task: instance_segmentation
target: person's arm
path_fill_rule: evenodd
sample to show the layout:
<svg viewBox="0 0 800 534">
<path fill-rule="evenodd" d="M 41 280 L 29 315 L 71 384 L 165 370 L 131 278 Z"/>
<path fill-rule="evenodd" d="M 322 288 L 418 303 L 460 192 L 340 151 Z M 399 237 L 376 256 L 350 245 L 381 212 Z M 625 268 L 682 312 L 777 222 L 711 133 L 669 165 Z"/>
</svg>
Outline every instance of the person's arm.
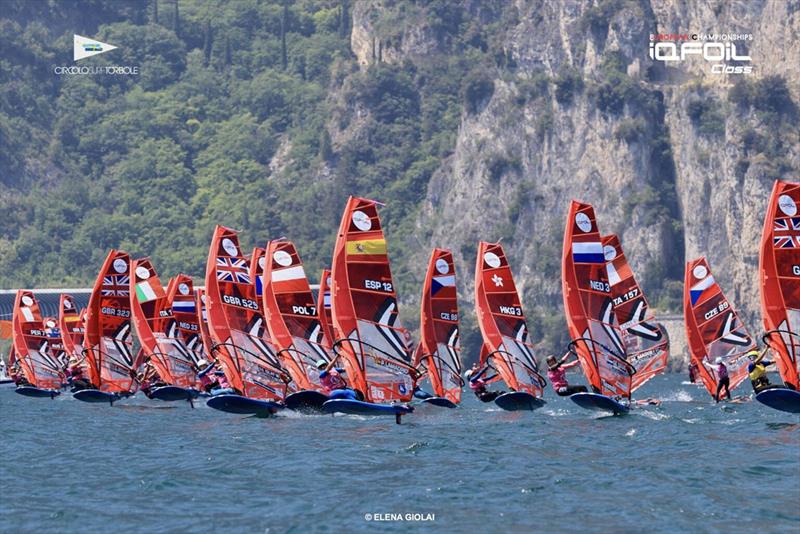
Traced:
<svg viewBox="0 0 800 534">
<path fill-rule="evenodd" d="M 769 350 L 769 346 L 766 346 L 761 352 L 758 356 L 754 362 L 755 364 L 759 364 L 764 358 Z"/>
<path fill-rule="evenodd" d="M 326 366 L 324 370 L 325 372 L 329 372 L 333 369 L 335 368 L 335 364 L 338 359 L 338 355 L 337 355 L 329 361 L 328 365 Z"/>
<path fill-rule="evenodd" d="M 200 379 L 201 378 L 208 374 L 215 366 L 215 362 L 212 362 L 204 369 L 200 371 L 197 375 Z"/>
<path fill-rule="evenodd" d="M 478 380 L 487 372 L 489 368 L 488 366 L 485 366 L 475 373 L 470 378 L 470 382 L 474 382 Z"/>
<path fill-rule="evenodd" d="M 705 367 L 710 370 L 713 370 L 714 368 L 715 367 L 704 359 L 700 361 L 703 365 Z"/>
<path fill-rule="evenodd" d="M 566 370 L 570 369 L 580 364 L 580 360 L 576 359 L 574 361 L 566 364 L 563 364 L 562 367 L 565 371 Z"/>
</svg>

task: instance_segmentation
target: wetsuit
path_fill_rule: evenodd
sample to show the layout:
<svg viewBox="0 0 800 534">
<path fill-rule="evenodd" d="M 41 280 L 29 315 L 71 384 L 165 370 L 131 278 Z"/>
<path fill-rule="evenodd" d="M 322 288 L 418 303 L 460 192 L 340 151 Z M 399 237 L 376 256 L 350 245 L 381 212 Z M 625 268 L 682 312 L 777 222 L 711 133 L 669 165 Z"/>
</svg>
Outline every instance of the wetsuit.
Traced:
<svg viewBox="0 0 800 534">
<path fill-rule="evenodd" d="M 354 390 L 348 388 L 345 380 L 341 375 L 346 371 L 341 368 L 332 368 L 330 371 L 322 370 L 319 375 L 322 392 L 327 395 L 332 399 L 338 399 L 359 400 Z"/>
<path fill-rule="evenodd" d="M 729 389 L 730 383 L 729 375 L 727 368 L 724 363 L 719 363 L 716 368 L 716 371 L 718 379 L 716 392 L 715 397 L 716 402 L 719 402 L 721 390 L 724 386 L 728 401 L 731 399 L 731 394 Z"/>
<path fill-rule="evenodd" d="M 479 400 L 483 402 L 490 402 L 494 400 L 499 396 L 505 393 L 504 391 L 489 391 L 486 387 L 489 382 L 498 375 L 492 375 L 491 377 L 481 378 L 488 370 L 488 367 L 484 367 L 470 378 L 470 388 Z"/>
<path fill-rule="evenodd" d="M 574 386 L 570 386 L 566 378 L 566 370 L 560 365 L 554 369 L 549 369 L 547 373 L 550 381 L 555 392 L 560 396 L 567 396 L 581 392 L 587 392 L 587 387 L 580 385 Z"/>
<path fill-rule="evenodd" d="M 769 379 L 768 380 L 766 367 L 775 363 L 774 362 L 768 361 L 763 361 L 757 364 L 756 364 L 753 370 L 749 372 L 749 376 L 754 392 L 757 394 L 765 390 L 779 388 L 782 386 L 770 384 Z"/>
</svg>

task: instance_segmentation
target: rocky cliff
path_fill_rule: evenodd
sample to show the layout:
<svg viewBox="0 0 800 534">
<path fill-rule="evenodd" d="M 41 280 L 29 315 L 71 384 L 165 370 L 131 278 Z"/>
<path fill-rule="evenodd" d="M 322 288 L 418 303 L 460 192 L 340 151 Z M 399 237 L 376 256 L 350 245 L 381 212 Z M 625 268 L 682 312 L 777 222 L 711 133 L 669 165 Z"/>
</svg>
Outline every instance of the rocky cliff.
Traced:
<svg viewBox="0 0 800 534">
<path fill-rule="evenodd" d="M 485 80 L 471 101 L 467 96 L 452 154 L 436 168 L 417 219 L 415 238 L 425 245 L 408 264 L 421 273 L 430 246 L 448 246 L 456 252 L 461 302 L 467 314 L 472 307 L 475 242 L 503 238 L 534 332 L 544 333 L 543 351 L 557 350 L 566 339 L 554 325 L 564 323 L 560 287 L 560 257 L 565 213 L 571 198 L 594 204 L 602 232 L 619 234 L 632 267 L 658 313 L 680 313 L 684 261 L 706 254 L 718 279 L 753 331 L 760 329 L 756 275 L 763 210 L 774 178 L 797 179 L 800 157 L 795 103 L 800 95 L 799 42 L 800 16 L 797 4 L 780 0 L 745 2 L 567 0 L 560 2 L 469 3 L 467 19 L 493 29 L 491 46 L 498 48 L 500 60 L 480 71 Z M 423 11 L 402 11 L 395 2 L 355 2 L 352 17 L 351 47 L 362 70 L 378 63 L 424 62 L 435 56 L 454 53 Z M 752 34 L 752 40 L 737 41 L 738 53 L 751 56 L 753 68 L 752 74 L 714 74 L 711 62 L 695 56 L 669 63 L 653 61 L 648 54 L 651 33 L 688 34 Z M 685 340 L 671 328 L 675 369 L 686 355 Z"/>
</svg>

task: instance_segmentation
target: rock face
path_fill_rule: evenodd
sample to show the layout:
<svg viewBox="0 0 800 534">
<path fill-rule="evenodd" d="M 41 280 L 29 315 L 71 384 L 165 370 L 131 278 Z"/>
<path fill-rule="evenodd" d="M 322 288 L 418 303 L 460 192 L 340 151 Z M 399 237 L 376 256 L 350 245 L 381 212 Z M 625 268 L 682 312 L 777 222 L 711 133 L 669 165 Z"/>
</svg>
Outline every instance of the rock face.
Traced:
<svg viewBox="0 0 800 534">
<path fill-rule="evenodd" d="M 779 178 L 798 180 L 800 146 L 794 102 L 800 97 L 799 41 L 800 11 L 784 0 L 757 2 L 567 0 L 503 3 L 498 12 L 487 14 L 474 3 L 470 12 L 491 22 L 511 21 L 496 34 L 511 64 L 489 71 L 495 90 L 471 112 L 466 105 L 453 153 L 432 176 L 418 221 L 419 239 L 426 246 L 448 246 L 455 251 L 464 314 L 471 313 L 475 242 L 503 238 L 535 334 L 537 321 L 563 321 L 560 264 L 565 213 L 572 198 L 593 204 L 603 233 L 617 233 L 653 308 L 664 314 L 680 315 L 684 261 L 706 254 L 718 280 L 753 332 L 761 330 L 757 281 L 758 252 L 763 212 L 773 180 Z M 351 46 L 362 68 L 375 62 L 403 62 L 443 52 L 423 19 L 399 15 L 394 2 L 354 2 Z M 697 56 L 669 64 L 652 60 L 648 53 L 651 33 L 732 33 L 753 35 L 736 50 L 751 55 L 753 68 L 753 74 L 713 74 L 712 63 Z M 674 368 L 679 368 L 687 356 L 685 335 L 670 324 Z M 566 326 L 563 336 L 543 339 L 543 351 L 558 351 L 566 340 Z M 409 261 L 424 265 L 429 249 Z"/>
</svg>

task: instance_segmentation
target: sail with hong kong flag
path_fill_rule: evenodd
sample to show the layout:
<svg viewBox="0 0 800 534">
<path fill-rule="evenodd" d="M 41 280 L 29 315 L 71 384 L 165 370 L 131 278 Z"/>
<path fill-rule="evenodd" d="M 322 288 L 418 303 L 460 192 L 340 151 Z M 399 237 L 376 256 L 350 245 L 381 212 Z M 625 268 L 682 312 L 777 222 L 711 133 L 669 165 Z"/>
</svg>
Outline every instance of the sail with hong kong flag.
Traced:
<svg viewBox="0 0 800 534">
<path fill-rule="evenodd" d="M 480 361 L 481 365 L 493 370 L 496 374 L 512 391 L 495 399 L 495 403 L 507 410 L 532 410 L 545 404 L 541 399 L 546 382 L 539 372 L 533 346 L 529 339 L 527 322 L 507 257 L 500 243 L 479 242 L 475 274 L 475 308 L 483 340 Z"/>
</svg>

